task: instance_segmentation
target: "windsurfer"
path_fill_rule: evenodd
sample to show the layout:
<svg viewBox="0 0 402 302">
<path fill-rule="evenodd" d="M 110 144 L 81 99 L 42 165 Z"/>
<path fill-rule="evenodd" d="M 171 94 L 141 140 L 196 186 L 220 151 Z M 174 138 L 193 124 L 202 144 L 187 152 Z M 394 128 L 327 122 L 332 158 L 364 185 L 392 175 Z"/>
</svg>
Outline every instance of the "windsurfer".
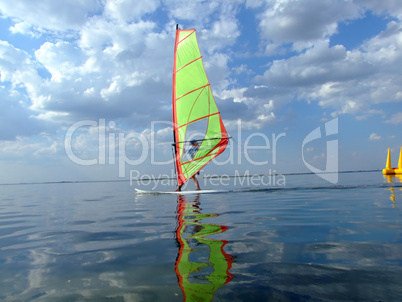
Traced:
<svg viewBox="0 0 402 302">
<path fill-rule="evenodd" d="M 199 148 L 199 145 L 196 140 L 192 140 L 194 141 L 191 141 L 191 145 L 190 149 L 187 150 L 187 153 L 189 153 L 192 159 L 193 159 Z M 196 190 L 201 190 L 199 183 L 196 177 L 199 173 L 198 171 L 197 173 L 192 176 L 191 178 L 194 182 L 197 188 Z M 181 191 L 182 184 L 175 190 L 177 191 Z"/>
</svg>

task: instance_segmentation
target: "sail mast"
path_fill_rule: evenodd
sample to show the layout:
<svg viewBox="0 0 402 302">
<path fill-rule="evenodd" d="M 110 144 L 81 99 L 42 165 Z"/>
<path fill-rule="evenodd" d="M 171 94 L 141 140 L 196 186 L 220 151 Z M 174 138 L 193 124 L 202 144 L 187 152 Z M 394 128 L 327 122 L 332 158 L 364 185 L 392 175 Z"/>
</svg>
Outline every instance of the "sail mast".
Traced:
<svg viewBox="0 0 402 302">
<path fill-rule="evenodd" d="M 184 184 L 184 180 L 182 180 L 180 166 L 179 167 L 180 160 L 180 156 L 178 150 L 178 146 L 176 143 L 178 140 L 177 121 L 176 104 L 175 99 L 176 101 L 176 74 L 177 54 L 177 50 L 179 38 L 179 26 L 180 25 L 176 24 L 176 28 L 175 43 L 174 51 L 173 74 L 173 87 L 172 94 L 173 92 L 172 101 L 172 110 L 173 118 L 172 116 L 173 124 L 173 139 L 174 157 L 178 186 L 182 181 Z"/>
</svg>

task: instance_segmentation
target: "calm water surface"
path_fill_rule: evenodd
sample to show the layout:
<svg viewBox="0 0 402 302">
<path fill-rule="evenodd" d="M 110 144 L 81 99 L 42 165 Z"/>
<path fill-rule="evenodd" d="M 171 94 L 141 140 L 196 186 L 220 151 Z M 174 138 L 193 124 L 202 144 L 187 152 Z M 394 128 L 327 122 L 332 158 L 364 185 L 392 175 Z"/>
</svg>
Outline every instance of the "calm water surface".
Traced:
<svg viewBox="0 0 402 302">
<path fill-rule="evenodd" d="M 193 195 L 136 195 L 129 182 L 64 183 L 0 186 L 0 301 L 337 301 L 402 301 L 402 178 L 384 178 L 380 172 L 340 174 L 337 186 L 326 182 L 315 175 L 302 175 L 286 176 L 286 186 L 252 187 L 258 190 L 215 194 Z M 133 183 L 141 188 L 154 185 Z"/>
</svg>

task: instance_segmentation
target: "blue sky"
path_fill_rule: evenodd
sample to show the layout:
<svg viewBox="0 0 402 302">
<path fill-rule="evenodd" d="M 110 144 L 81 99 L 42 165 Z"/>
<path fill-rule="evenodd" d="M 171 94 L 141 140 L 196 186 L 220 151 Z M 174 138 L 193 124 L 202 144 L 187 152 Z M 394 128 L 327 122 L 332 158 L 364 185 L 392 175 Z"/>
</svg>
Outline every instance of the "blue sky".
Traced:
<svg viewBox="0 0 402 302">
<path fill-rule="evenodd" d="M 387 147 L 391 147 L 393 166 L 397 165 L 401 144 L 402 104 L 402 8 L 399 1 L 353 0 L 338 1 L 328 0 L 243 0 L 197 1 L 151 0 L 143 2 L 131 0 L 72 0 L 67 2 L 18 0 L 0 2 L 0 183 L 76 180 L 102 180 L 128 178 L 130 170 L 149 175 L 172 175 L 171 150 L 171 109 L 173 54 L 175 26 L 196 29 L 206 71 L 227 129 L 234 139 L 220 161 L 205 168 L 204 173 L 267 173 L 274 170 L 279 173 L 310 172 L 305 162 L 324 171 L 328 162 L 327 141 L 338 140 L 338 170 L 382 169 L 385 164 Z M 325 123 L 338 119 L 337 134 L 325 138 Z M 322 138 L 303 145 L 307 136 L 319 126 Z M 69 141 L 67 134 L 78 124 Z M 274 137 L 279 138 L 274 149 Z"/>
</svg>

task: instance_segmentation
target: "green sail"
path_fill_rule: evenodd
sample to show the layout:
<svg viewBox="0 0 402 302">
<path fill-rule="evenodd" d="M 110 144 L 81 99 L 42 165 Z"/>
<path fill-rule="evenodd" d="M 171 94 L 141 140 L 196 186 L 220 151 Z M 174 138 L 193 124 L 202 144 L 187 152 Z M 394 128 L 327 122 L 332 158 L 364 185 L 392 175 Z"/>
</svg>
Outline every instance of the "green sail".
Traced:
<svg viewBox="0 0 402 302">
<path fill-rule="evenodd" d="M 224 151 L 228 143 L 228 135 L 222 121 L 219 111 L 215 102 L 203 64 L 202 59 L 197 40 L 195 30 L 182 30 L 176 29 L 176 35 L 174 57 L 173 86 L 173 119 L 174 137 L 175 157 L 178 185 L 182 185 L 210 161 Z M 196 139 L 200 146 L 195 155 L 190 159 L 186 153 L 189 146 L 189 141 Z"/>
</svg>

